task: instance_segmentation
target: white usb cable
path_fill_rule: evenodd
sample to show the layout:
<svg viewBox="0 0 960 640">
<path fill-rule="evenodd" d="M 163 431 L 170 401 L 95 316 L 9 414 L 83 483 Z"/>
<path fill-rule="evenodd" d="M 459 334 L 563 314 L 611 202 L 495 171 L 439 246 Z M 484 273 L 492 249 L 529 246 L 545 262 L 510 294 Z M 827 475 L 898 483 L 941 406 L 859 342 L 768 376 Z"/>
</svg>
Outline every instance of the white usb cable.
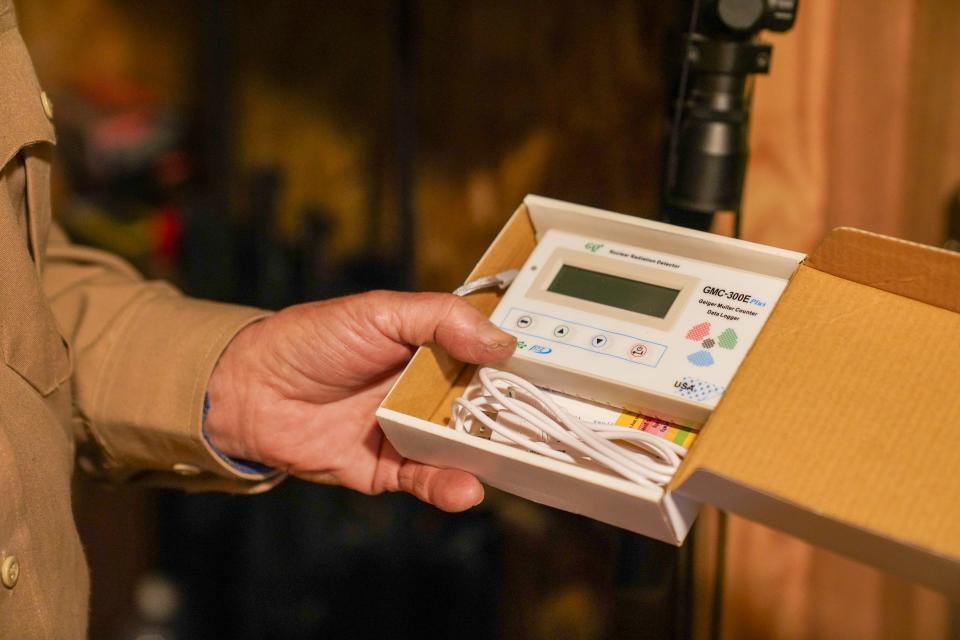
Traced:
<svg viewBox="0 0 960 640">
<path fill-rule="evenodd" d="M 454 295 L 462 297 L 484 289 L 496 287 L 502 290 L 507 288 L 513 281 L 519 272 L 516 268 L 490 276 L 479 278 L 470 282 L 466 283 L 453 291 Z"/>
<path fill-rule="evenodd" d="M 668 483 L 677 470 L 687 450 L 672 442 L 639 430 L 612 424 L 596 424 L 583 421 L 561 407 L 539 388 L 517 375 L 485 367 L 478 371 L 479 385 L 470 386 L 463 396 L 454 400 L 452 406 L 452 423 L 456 430 L 478 436 L 478 422 L 492 433 L 523 448 L 560 461 L 575 463 L 588 459 L 627 479 L 648 487 L 661 487 Z"/>
</svg>

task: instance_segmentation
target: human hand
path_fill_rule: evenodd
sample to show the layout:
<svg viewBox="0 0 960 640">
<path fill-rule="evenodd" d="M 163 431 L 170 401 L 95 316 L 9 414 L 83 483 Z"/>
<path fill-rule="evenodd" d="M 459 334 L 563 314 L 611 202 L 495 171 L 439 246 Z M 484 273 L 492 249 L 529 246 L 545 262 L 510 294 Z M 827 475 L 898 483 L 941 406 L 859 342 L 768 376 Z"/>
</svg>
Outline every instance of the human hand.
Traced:
<svg viewBox="0 0 960 640">
<path fill-rule="evenodd" d="M 462 511 L 481 502 L 484 490 L 475 476 L 460 470 L 440 469 L 403 458 L 384 437 L 373 414 L 416 346 L 433 341 L 461 361 L 482 364 L 496 362 L 512 354 L 516 339 L 493 326 L 482 314 L 460 298 L 447 294 L 379 291 L 290 307 L 243 330 L 233 339 L 221 357 L 208 384 L 210 407 L 205 426 L 210 442 L 220 451 L 233 458 L 260 462 L 313 482 L 335 484 L 373 495 L 385 491 L 405 491 L 446 511 Z"/>
</svg>

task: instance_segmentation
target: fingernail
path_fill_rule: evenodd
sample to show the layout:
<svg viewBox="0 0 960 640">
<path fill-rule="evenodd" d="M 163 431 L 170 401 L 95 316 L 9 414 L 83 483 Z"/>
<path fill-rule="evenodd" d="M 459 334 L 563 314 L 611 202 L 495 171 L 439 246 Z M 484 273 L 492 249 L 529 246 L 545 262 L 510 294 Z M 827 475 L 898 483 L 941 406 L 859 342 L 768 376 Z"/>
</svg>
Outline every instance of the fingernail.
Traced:
<svg viewBox="0 0 960 640">
<path fill-rule="evenodd" d="M 501 330 L 491 323 L 485 323 L 479 327 L 478 334 L 480 338 L 489 349 L 498 349 L 513 348 L 516 342 L 515 337 Z"/>
</svg>

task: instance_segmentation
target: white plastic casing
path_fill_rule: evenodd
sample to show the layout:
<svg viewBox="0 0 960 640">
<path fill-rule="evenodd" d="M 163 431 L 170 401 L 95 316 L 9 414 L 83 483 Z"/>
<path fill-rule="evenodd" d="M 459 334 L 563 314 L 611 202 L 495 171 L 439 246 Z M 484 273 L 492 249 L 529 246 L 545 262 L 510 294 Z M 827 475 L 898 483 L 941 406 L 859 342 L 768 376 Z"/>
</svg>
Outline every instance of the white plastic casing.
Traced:
<svg viewBox="0 0 960 640">
<path fill-rule="evenodd" d="M 742 268 L 748 261 L 740 260 L 738 266 L 554 229 L 544 231 L 538 244 L 492 315 L 493 322 L 518 338 L 518 349 L 504 366 L 540 386 L 613 406 L 629 408 L 688 426 L 701 426 L 714 408 L 786 286 L 787 277 Z M 563 265 L 646 283 L 679 293 L 662 318 L 548 290 Z M 729 239 L 714 236 L 726 251 L 702 254 L 730 253 Z M 710 241 L 709 234 L 698 234 L 697 242 Z"/>
</svg>

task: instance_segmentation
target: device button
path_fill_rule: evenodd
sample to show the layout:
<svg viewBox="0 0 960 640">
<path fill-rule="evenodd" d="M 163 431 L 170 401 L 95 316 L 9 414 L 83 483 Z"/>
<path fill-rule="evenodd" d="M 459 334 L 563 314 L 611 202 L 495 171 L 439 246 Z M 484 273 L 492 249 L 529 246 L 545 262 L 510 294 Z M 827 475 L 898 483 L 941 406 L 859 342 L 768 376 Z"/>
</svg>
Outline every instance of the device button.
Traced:
<svg viewBox="0 0 960 640">
<path fill-rule="evenodd" d="M 695 325 L 687 332 L 686 337 L 688 340 L 699 341 L 705 338 L 710 334 L 711 326 L 711 322 L 702 322 Z"/>
<path fill-rule="evenodd" d="M 563 338 L 569 335 L 570 331 L 569 327 L 565 325 L 559 325 L 554 329 L 553 333 L 554 337 Z"/>
<path fill-rule="evenodd" d="M 630 355 L 634 358 L 638 359 L 642 359 L 648 352 L 648 347 L 644 344 L 638 343 L 633 345 L 630 351 Z"/>
<path fill-rule="evenodd" d="M 699 367 L 706 367 L 714 365 L 714 360 L 711 354 L 708 351 L 702 350 L 687 356 L 687 360 L 692 364 Z"/>
<path fill-rule="evenodd" d="M 601 348 L 605 347 L 608 341 L 607 336 L 599 334 L 592 337 L 591 341 L 591 345 L 595 348 Z"/>
<path fill-rule="evenodd" d="M 732 328 L 726 328 L 717 339 L 718 346 L 725 349 L 732 349 L 737 345 L 738 339 L 737 335 Z"/>
<path fill-rule="evenodd" d="M 533 323 L 533 319 L 529 316 L 525 315 L 517 319 L 516 324 L 517 327 L 523 329 L 530 327 Z"/>
</svg>

